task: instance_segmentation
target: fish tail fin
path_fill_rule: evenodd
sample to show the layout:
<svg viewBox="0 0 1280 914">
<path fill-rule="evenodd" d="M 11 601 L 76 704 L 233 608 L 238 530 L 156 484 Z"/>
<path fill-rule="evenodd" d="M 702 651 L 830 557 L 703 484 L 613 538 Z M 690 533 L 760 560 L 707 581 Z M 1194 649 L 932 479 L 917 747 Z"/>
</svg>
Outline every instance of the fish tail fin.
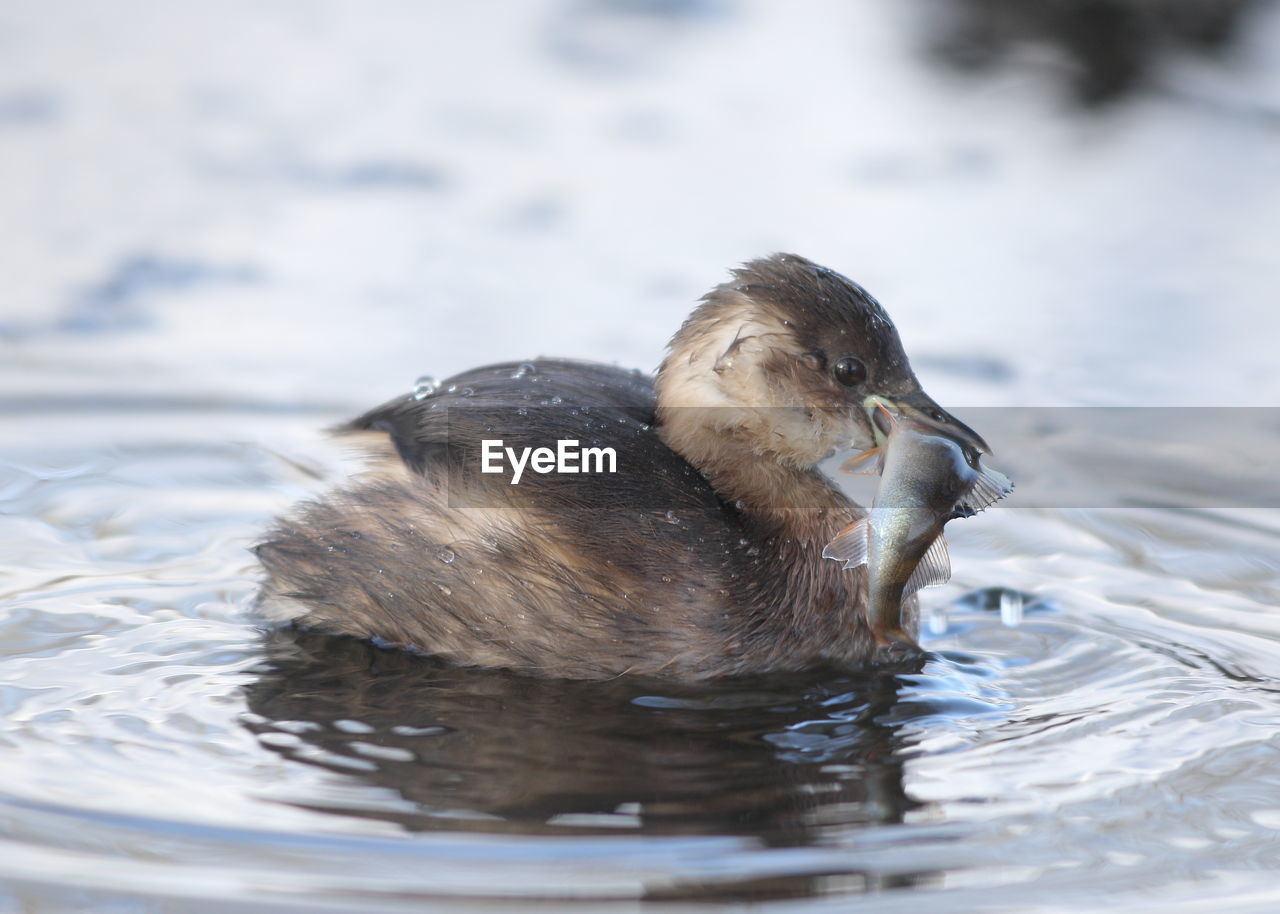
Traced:
<svg viewBox="0 0 1280 914">
<path fill-rule="evenodd" d="M 821 557 L 843 562 L 845 569 L 855 568 L 867 562 L 870 527 L 869 518 L 862 518 L 840 531 L 834 539 L 824 547 Z"/>
<path fill-rule="evenodd" d="M 1000 472 L 990 467 L 982 467 L 978 477 L 968 494 L 963 498 L 958 506 L 959 512 L 969 516 L 978 513 L 1010 494 L 1014 487 L 1012 482 Z"/>
<path fill-rule="evenodd" d="M 928 548 L 904 587 L 903 599 L 925 587 L 946 583 L 951 578 L 951 566 L 949 552 L 944 537 L 939 535 Z"/>
</svg>

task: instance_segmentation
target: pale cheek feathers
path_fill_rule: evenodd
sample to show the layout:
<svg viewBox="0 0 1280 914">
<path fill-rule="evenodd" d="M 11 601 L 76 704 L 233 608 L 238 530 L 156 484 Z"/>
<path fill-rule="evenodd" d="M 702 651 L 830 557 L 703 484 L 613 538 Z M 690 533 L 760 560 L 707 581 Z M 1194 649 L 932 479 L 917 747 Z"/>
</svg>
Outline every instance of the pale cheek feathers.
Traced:
<svg viewBox="0 0 1280 914">
<path fill-rule="evenodd" d="M 756 320 L 714 320 L 703 329 L 688 355 L 673 353 L 670 363 L 663 373 L 661 399 L 665 406 L 730 407 L 771 405 L 773 401 L 769 387 L 762 377 L 759 367 L 770 347 L 771 339 L 783 328 L 770 326 Z"/>
<path fill-rule="evenodd" d="M 789 365 L 800 356 L 786 351 L 785 343 L 791 332 L 779 322 L 758 316 L 748 316 L 735 319 L 713 319 L 700 328 L 695 340 L 685 353 L 673 353 L 663 373 L 660 398 L 664 406 L 735 407 L 768 407 L 794 405 L 803 394 L 792 391 L 795 379 Z"/>
<path fill-rule="evenodd" d="M 812 466 L 861 433 L 836 396 L 802 375 L 799 360 L 802 353 L 789 351 L 782 345 L 790 331 L 775 322 L 750 319 L 738 321 L 719 321 L 708 325 L 688 356 L 675 356 L 664 370 L 659 395 L 668 420 L 689 432 L 695 427 L 758 442 L 757 450 L 772 452 L 800 466 Z M 696 451 L 692 440 L 684 445 Z"/>
<path fill-rule="evenodd" d="M 783 451 L 801 466 L 810 466 L 826 458 L 839 448 L 848 447 L 856 432 L 856 427 L 849 421 L 835 414 L 822 412 L 810 413 L 798 408 L 772 417 L 772 433 L 780 442 L 779 451 Z"/>
</svg>

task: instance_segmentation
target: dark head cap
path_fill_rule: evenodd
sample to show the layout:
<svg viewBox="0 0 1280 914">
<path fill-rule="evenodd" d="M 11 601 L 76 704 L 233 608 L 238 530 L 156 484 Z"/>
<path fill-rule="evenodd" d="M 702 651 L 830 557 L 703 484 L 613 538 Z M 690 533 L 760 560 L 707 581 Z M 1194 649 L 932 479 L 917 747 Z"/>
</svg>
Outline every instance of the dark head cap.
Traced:
<svg viewBox="0 0 1280 914">
<path fill-rule="evenodd" d="M 813 363 L 828 370 L 831 390 L 845 400 L 854 387 L 885 395 L 904 394 L 920 389 L 894 324 L 880 303 L 860 285 L 835 271 L 793 254 L 776 254 L 770 257 L 754 260 L 733 271 L 734 281 L 722 285 L 707 297 L 708 302 L 730 295 L 746 296 L 761 313 L 768 315 L 788 330 L 790 339 L 778 348 L 800 356 L 811 355 Z"/>
<path fill-rule="evenodd" d="M 860 285 L 834 271 L 793 254 L 778 254 L 749 262 L 732 272 L 734 278 L 711 291 L 673 338 L 658 380 L 659 408 L 669 429 L 679 422 L 673 411 L 677 407 L 719 408 L 727 412 L 714 425 L 725 432 L 754 441 L 756 452 L 768 452 L 797 465 L 811 465 L 841 447 L 871 447 L 877 437 L 870 416 L 878 402 L 932 421 L 985 450 L 978 436 L 948 415 L 922 391 L 907 358 L 896 329 L 882 306 Z M 705 434 L 709 419 L 697 423 Z"/>
</svg>

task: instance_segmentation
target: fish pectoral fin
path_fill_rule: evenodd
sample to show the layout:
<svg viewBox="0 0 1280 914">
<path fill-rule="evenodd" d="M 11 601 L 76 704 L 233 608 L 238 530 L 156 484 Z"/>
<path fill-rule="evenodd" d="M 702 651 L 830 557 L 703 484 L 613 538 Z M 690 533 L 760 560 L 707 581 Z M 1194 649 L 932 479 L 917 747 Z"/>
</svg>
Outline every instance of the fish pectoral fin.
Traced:
<svg viewBox="0 0 1280 914">
<path fill-rule="evenodd" d="M 844 529 L 829 543 L 823 548 L 822 557 L 843 562 L 845 569 L 855 568 L 867 562 L 868 551 L 869 523 L 867 518 L 855 522 Z"/>
<path fill-rule="evenodd" d="M 981 511 L 1010 494 L 1013 488 L 1013 483 L 999 471 L 989 467 L 983 467 L 972 488 L 960 501 L 957 507 L 958 514 L 971 515 Z"/>
<path fill-rule="evenodd" d="M 841 471 L 849 474 L 870 475 L 878 475 L 881 471 L 883 463 L 883 447 L 875 447 L 855 455 L 842 463 L 840 467 Z M 879 456 L 878 460 L 872 461 L 871 458 Z"/>
<path fill-rule="evenodd" d="M 951 566 L 949 552 L 944 538 L 940 534 L 928 548 L 904 587 L 903 599 L 925 587 L 946 583 L 951 578 Z"/>
</svg>

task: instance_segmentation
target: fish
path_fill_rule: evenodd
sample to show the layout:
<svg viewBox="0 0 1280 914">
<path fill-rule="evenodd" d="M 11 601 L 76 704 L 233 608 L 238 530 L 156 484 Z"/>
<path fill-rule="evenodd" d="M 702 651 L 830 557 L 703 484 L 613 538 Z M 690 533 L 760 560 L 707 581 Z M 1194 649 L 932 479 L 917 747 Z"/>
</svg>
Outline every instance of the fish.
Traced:
<svg viewBox="0 0 1280 914">
<path fill-rule="evenodd" d="M 845 470 L 878 455 L 881 479 L 869 514 L 845 528 L 823 549 L 822 557 L 843 562 L 845 570 L 867 565 L 868 581 L 868 617 L 875 640 L 882 646 L 918 650 L 914 638 L 903 629 L 901 603 L 923 587 L 944 583 L 950 578 L 951 564 L 942 529 L 950 520 L 975 514 L 1011 493 L 1014 484 L 1001 473 L 981 464 L 980 455 L 933 426 L 911 416 L 894 416 L 881 405 L 880 429 L 887 429 L 887 440 L 882 446 L 860 454 L 845 464 Z"/>
</svg>

